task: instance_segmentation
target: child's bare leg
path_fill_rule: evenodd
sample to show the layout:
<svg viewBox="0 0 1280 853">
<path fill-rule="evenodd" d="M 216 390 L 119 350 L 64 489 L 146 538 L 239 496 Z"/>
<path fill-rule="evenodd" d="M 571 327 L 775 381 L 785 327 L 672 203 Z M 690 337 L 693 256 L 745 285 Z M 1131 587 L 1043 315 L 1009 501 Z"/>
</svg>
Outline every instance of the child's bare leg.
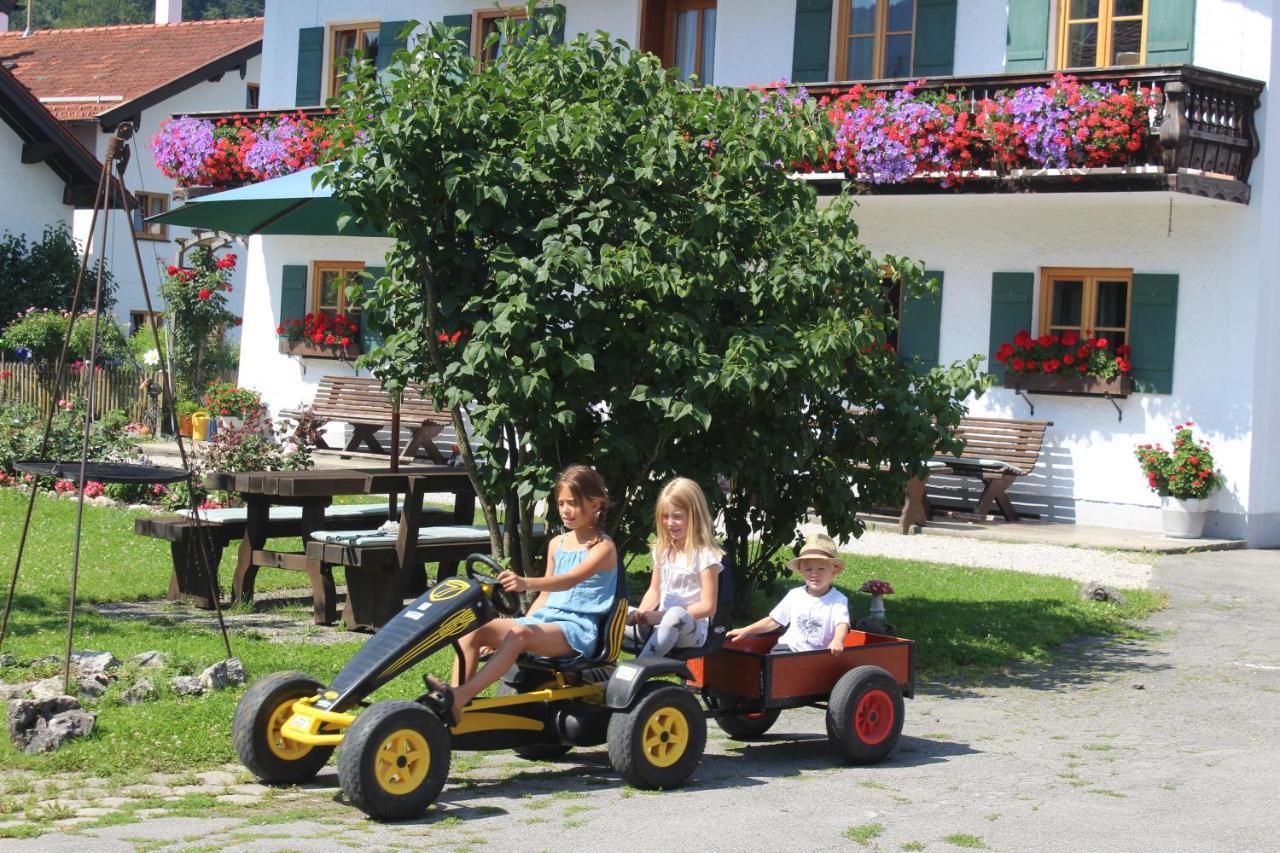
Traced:
<svg viewBox="0 0 1280 853">
<path fill-rule="evenodd" d="M 483 669 L 454 689 L 455 717 L 460 719 L 463 707 L 484 689 L 496 681 L 513 665 L 520 654 L 527 651 L 544 656 L 555 657 L 573 654 L 573 650 L 567 642 L 561 629 L 553 624 L 541 624 L 531 625 L 515 624 L 501 641 Z"/>
<path fill-rule="evenodd" d="M 458 645 L 462 652 L 461 658 L 455 657 L 452 672 L 451 685 L 455 687 L 465 682 L 474 676 L 477 670 L 480 649 L 485 646 L 492 647 L 498 646 L 503 638 L 517 625 L 514 619 L 495 619 L 474 632 L 458 639 Z"/>
</svg>

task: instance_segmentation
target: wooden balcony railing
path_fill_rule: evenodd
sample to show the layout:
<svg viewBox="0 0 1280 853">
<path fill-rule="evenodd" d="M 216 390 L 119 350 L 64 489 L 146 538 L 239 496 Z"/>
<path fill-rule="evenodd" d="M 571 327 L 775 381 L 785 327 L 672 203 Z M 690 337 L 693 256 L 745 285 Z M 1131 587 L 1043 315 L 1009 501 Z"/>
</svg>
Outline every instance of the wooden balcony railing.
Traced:
<svg viewBox="0 0 1280 853">
<path fill-rule="evenodd" d="M 1162 94 L 1161 106 L 1153 119 L 1149 145 L 1132 155 L 1126 165 L 1091 169 L 1053 170 L 1016 170 L 1011 174 L 984 173 L 949 188 L 930 180 L 910 180 L 900 184 L 880 184 L 866 189 L 876 194 L 909 193 L 1026 191 L 1057 192 L 1155 190 L 1180 192 L 1215 199 L 1248 204 L 1250 194 L 1249 175 L 1260 145 L 1254 119 L 1264 82 L 1189 65 L 1162 65 L 1070 71 L 1082 83 L 1126 81 L 1128 89 L 1157 86 Z M 1051 82 L 1054 72 L 1043 72 L 936 78 L 927 80 L 920 89 L 944 89 L 960 93 L 974 103 L 1003 91 Z M 288 114 L 319 118 L 327 112 L 323 107 L 190 114 L 213 120 L 237 117 L 254 120 Z M 807 85 L 812 95 L 839 95 L 855 85 L 849 81 Z M 839 192 L 844 180 L 838 175 L 809 175 L 822 192 Z M 862 83 L 867 90 L 894 91 L 912 81 L 900 79 Z"/>
<path fill-rule="evenodd" d="M 1134 155 L 1128 166 L 1074 170 L 1065 175 L 1056 170 L 992 176 L 965 181 L 962 187 L 945 190 L 935 182 L 913 181 L 897 185 L 879 185 L 869 191 L 877 193 L 963 192 L 1013 190 L 1036 191 L 1164 190 L 1247 204 L 1250 193 L 1248 178 L 1260 145 L 1254 119 L 1264 82 L 1189 65 L 1162 65 L 1070 71 L 1082 83 L 1126 81 L 1127 88 L 1158 86 L 1163 102 L 1152 123 L 1152 145 Z M 928 79 L 919 89 L 944 89 L 960 93 L 974 103 L 1000 92 L 1050 82 L 1055 71 Z M 836 95 L 847 91 L 853 83 L 836 82 L 806 86 L 813 95 Z M 867 90 L 892 91 L 902 88 L 909 80 L 863 82 Z M 812 176 L 825 189 L 832 189 L 839 179 Z"/>
</svg>

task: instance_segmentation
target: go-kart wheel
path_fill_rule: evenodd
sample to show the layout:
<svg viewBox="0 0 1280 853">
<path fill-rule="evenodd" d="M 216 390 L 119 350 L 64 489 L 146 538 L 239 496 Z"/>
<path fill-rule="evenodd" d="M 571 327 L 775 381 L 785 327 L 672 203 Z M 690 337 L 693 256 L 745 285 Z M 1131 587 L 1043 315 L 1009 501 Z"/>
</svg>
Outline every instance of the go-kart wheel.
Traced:
<svg viewBox="0 0 1280 853">
<path fill-rule="evenodd" d="M 902 729 L 904 705 L 900 685 L 887 671 L 875 666 L 860 666 L 844 674 L 837 682 L 830 695 L 826 717 L 827 732 L 832 745 L 845 761 L 855 764 L 869 764 L 883 760 L 896 746 Z"/>
<path fill-rule="evenodd" d="M 749 741 L 760 737 L 766 733 L 777 720 L 780 714 L 779 708 L 760 711 L 750 711 L 739 713 L 729 713 L 715 718 L 717 725 L 726 733 L 735 739 Z"/>
<path fill-rule="evenodd" d="M 255 681 L 238 703 L 233 720 L 233 741 L 237 754 L 244 766 L 261 781 L 268 784 L 295 784 L 313 778 L 326 763 L 335 749 L 330 746 L 312 746 L 286 739 L 281 734 L 282 728 L 293 715 L 292 706 L 296 700 L 316 695 L 324 688 L 321 683 L 299 672 L 278 672 Z"/>
<path fill-rule="evenodd" d="M 506 590 L 497 580 L 497 575 L 504 571 L 501 565 L 487 555 L 479 554 L 471 554 L 465 560 L 465 573 L 472 579 L 492 587 L 491 600 L 499 614 L 512 617 L 524 615 L 523 603 L 517 594 Z M 493 576 L 476 570 L 475 563 L 483 563 L 494 571 Z"/>
<path fill-rule="evenodd" d="M 571 751 L 573 745 L 557 743 L 553 744 L 528 744 L 516 747 L 513 750 L 516 755 L 529 761 L 551 761 L 559 758 Z M 520 691 L 504 681 L 500 681 L 496 692 L 497 696 L 517 695 Z M 539 685 L 536 689 L 540 689 L 544 685 Z"/>
<path fill-rule="evenodd" d="M 629 711 L 615 713 L 609 720 L 607 742 L 612 766 L 628 784 L 645 789 L 666 789 L 678 787 L 690 776 L 700 761 L 706 742 L 706 722 L 702 708 L 692 694 L 684 688 L 669 684 L 654 683 L 646 687 L 640 698 Z"/>
<path fill-rule="evenodd" d="M 418 816 L 437 798 L 447 778 L 451 756 L 450 735 L 437 715 L 418 703 L 407 701 L 383 701 L 375 704 L 358 716 L 344 738 L 338 757 L 339 782 L 344 795 L 369 816 L 378 820 L 399 820 Z"/>
</svg>

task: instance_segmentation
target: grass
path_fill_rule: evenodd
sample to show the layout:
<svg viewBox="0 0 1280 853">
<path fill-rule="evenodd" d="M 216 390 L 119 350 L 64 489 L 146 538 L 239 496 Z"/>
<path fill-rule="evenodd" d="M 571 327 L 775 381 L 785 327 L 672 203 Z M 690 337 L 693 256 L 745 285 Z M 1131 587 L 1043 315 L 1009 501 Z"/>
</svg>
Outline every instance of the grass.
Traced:
<svg viewBox="0 0 1280 853">
<path fill-rule="evenodd" d="M 883 824 L 877 823 L 870 823 L 851 827 L 844 832 L 844 837 L 849 840 L 854 841 L 863 846 L 868 846 L 872 840 L 879 836 L 883 833 L 885 828 Z"/>
<path fill-rule="evenodd" d="M 148 675 L 160 694 L 158 700 L 130 707 L 118 704 L 124 684 L 116 684 L 96 708 L 99 714 L 94 736 L 75 740 L 53 753 L 31 757 L 0 741 L 0 769 L 46 772 L 87 771 L 115 782 L 151 772 L 194 772 L 236 762 L 229 729 L 241 688 L 196 698 L 173 695 L 167 686 L 171 675 L 196 673 L 226 656 L 218 632 L 189 625 L 176 630 L 174 621 L 108 619 L 93 613 L 92 604 L 162 598 L 172 569 L 167 544 L 132 534 L 133 519 L 144 511 L 86 506 L 74 648 L 108 650 L 121 660 L 154 648 L 165 651 L 170 659 L 165 671 Z M 1014 661 L 1046 661 L 1055 646 L 1079 635 L 1122 635 L 1133 632 L 1128 623 L 1159 608 L 1163 599 L 1149 591 L 1129 591 L 1127 607 L 1080 601 L 1074 582 L 1053 577 L 849 555 L 839 584 L 849 596 L 854 618 L 866 613 L 867 597 L 853 591 L 869 576 L 889 580 L 899 592 L 888 601 L 889 617 L 900 635 L 914 639 L 916 675 L 929 679 L 960 673 L 977 679 Z M 42 496 L 38 498 L 5 646 L 20 662 L 63 653 L 75 503 Z M 270 642 L 258 631 L 233 628 L 232 647 L 252 679 L 283 668 L 307 672 L 322 681 L 330 680 L 365 641 L 356 633 L 333 645 Z M 28 496 L 0 488 L 0 555 L 14 555 Z M 372 698 L 414 698 L 420 691 L 419 668 L 379 690 Z M 258 574 L 259 590 L 298 586 L 298 574 L 267 569 Z M 765 613 L 793 582 L 757 593 L 746 621 Z M 630 586 L 638 595 L 648 583 L 648 560 L 640 557 L 631 564 Z M 28 681 L 34 673 L 23 665 L 0 668 L 0 682 Z M 426 660 L 425 669 L 444 677 L 452 654 L 447 650 Z M 220 570 L 224 585 L 232 577 L 234 549 L 228 549 Z M 15 798 L 31 790 L 16 781 L 5 792 Z M 1 565 L 5 587 L 12 564 Z"/>
<path fill-rule="evenodd" d="M 979 849 L 983 849 L 987 846 L 980 837 L 971 834 L 961 833 L 957 833 L 946 836 L 943 840 L 948 843 L 962 848 Z"/>
</svg>

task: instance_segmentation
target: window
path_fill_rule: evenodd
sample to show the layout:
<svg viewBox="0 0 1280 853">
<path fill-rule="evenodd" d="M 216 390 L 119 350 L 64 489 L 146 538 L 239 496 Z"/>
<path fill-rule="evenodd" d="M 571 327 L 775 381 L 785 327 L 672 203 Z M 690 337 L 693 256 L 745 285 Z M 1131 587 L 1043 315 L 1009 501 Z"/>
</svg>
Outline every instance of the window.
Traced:
<svg viewBox="0 0 1280 853">
<path fill-rule="evenodd" d="M 716 0 L 674 0 L 668 4 L 665 31 L 664 59 L 669 66 L 676 69 L 680 79 L 686 80 L 695 75 L 701 83 L 714 84 L 715 41 L 717 20 Z"/>
<path fill-rule="evenodd" d="M 499 22 L 508 19 L 522 19 L 526 17 L 525 9 L 497 9 L 475 12 L 475 20 L 472 29 L 474 40 L 472 48 L 473 54 L 485 62 L 492 62 L 501 59 L 505 46 L 499 32 Z M 499 40 L 486 48 L 487 37 L 499 33 Z"/>
<path fill-rule="evenodd" d="M 259 109 L 260 99 L 260 88 L 259 84 L 251 84 L 246 85 L 245 109 L 251 110 L 255 110 Z"/>
<path fill-rule="evenodd" d="M 1144 51 L 1147 7 L 1146 0 L 1060 0 L 1061 17 L 1058 65 L 1063 68 L 1073 68 L 1140 65 L 1145 61 Z"/>
<path fill-rule="evenodd" d="M 1066 331 L 1075 331 L 1083 336 L 1089 333 L 1106 337 L 1113 347 L 1128 343 L 1130 326 L 1130 311 L 1133 273 L 1131 269 L 1043 269 L 1041 275 L 1040 333 L 1059 334 Z"/>
<path fill-rule="evenodd" d="M 339 314 L 348 315 L 358 312 L 358 308 L 347 303 L 347 283 L 354 283 L 365 266 L 359 262 L 335 262 L 323 261 L 314 263 L 314 270 L 311 309 L 313 313 L 323 313 L 331 316 Z"/>
<path fill-rule="evenodd" d="M 168 240 L 168 226 L 161 223 L 153 223 L 144 221 L 149 217 L 168 211 L 169 196 L 165 194 L 138 191 L 134 193 L 139 205 L 134 212 L 133 230 L 140 239 L 157 240 Z"/>
<path fill-rule="evenodd" d="M 912 74 L 915 24 L 915 0 L 848 0 L 841 4 L 838 22 L 837 67 L 843 74 L 842 79 L 855 80 L 906 77 Z"/>
<path fill-rule="evenodd" d="M 163 330 L 164 326 L 164 312 L 149 312 L 138 310 L 132 310 L 130 313 L 130 323 L 129 327 L 131 336 L 144 329 L 150 332 L 150 327 L 149 316 L 153 316 L 159 329 Z"/>
<path fill-rule="evenodd" d="M 376 63 L 378 58 L 380 24 L 376 22 L 337 26 L 330 30 L 329 73 L 329 97 L 337 96 L 342 85 L 348 78 L 342 67 L 342 61 L 349 57 L 367 59 Z"/>
</svg>

